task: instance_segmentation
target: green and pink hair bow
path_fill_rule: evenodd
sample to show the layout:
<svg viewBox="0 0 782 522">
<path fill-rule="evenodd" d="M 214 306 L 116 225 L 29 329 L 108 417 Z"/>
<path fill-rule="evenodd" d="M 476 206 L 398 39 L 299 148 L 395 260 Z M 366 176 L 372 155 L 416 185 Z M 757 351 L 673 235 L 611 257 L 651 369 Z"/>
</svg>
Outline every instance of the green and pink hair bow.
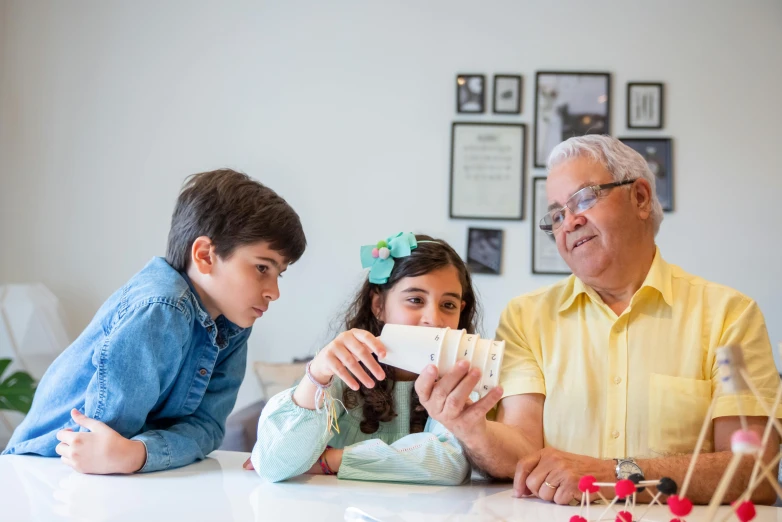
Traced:
<svg viewBox="0 0 782 522">
<path fill-rule="evenodd" d="M 375 245 L 366 245 L 361 247 L 360 255 L 363 268 L 370 268 L 369 275 L 369 282 L 375 284 L 383 284 L 387 283 L 395 263 L 394 259 L 409 256 L 418 245 L 414 234 L 410 232 L 401 232 L 396 235 L 380 241 Z"/>
</svg>

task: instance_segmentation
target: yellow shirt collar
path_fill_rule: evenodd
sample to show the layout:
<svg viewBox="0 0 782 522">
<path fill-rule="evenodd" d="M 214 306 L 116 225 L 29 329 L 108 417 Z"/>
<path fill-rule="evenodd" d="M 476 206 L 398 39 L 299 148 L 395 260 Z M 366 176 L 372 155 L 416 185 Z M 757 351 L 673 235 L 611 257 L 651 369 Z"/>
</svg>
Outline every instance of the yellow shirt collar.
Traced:
<svg viewBox="0 0 782 522">
<path fill-rule="evenodd" d="M 661 257 L 659 247 L 656 250 L 653 262 L 641 287 L 633 297 L 631 302 L 636 300 L 644 288 L 650 288 L 658 291 L 667 305 L 672 306 L 673 302 L 670 265 Z M 569 309 L 581 294 L 587 294 L 593 301 L 602 302 L 598 294 L 573 274 L 568 285 L 569 291 L 564 292 L 563 301 L 558 310 L 560 313 Z"/>
</svg>

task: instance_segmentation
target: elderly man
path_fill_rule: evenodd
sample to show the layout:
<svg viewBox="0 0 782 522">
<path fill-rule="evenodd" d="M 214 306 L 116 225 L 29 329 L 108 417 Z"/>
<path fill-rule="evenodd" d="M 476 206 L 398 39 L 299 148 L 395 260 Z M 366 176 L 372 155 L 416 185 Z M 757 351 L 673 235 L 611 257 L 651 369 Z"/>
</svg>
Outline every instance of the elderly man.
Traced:
<svg viewBox="0 0 782 522">
<path fill-rule="evenodd" d="M 415 384 L 421 401 L 431 415 L 460 439 L 476 466 L 495 478 L 514 478 L 516 496 L 532 495 L 564 505 L 580 498 L 579 477 L 593 474 L 598 481 L 612 482 L 638 472 L 648 480 L 667 476 L 681 485 L 719 379 L 714 349 L 726 345 L 740 345 L 753 382 L 771 405 L 779 382 L 763 317 L 755 301 L 727 287 L 705 281 L 665 262 L 654 241 L 664 215 L 656 196 L 654 176 L 640 155 L 612 137 L 591 135 L 569 139 L 553 149 L 548 162 L 547 194 L 550 205 L 539 226 L 552 236 L 573 274 L 563 281 L 511 300 L 501 317 L 496 337 L 507 342 L 500 387 L 470 406 L 468 396 L 480 373 L 459 366 L 436 382 L 432 370 L 425 371 Z M 749 429 L 761 435 L 767 419 L 762 405 L 750 395 L 718 397 L 712 416 L 712 422 L 687 495 L 693 503 L 708 503 L 731 457 L 730 437 L 741 426 L 739 414 L 745 414 Z M 734 500 L 748 484 L 752 462 L 744 461 L 724 500 Z M 767 482 L 752 497 L 756 502 L 773 503 L 775 493 Z M 768 460 L 779 450 L 777 433 L 772 434 L 764 458 Z M 485 416 L 501 398 L 494 422 Z"/>
</svg>

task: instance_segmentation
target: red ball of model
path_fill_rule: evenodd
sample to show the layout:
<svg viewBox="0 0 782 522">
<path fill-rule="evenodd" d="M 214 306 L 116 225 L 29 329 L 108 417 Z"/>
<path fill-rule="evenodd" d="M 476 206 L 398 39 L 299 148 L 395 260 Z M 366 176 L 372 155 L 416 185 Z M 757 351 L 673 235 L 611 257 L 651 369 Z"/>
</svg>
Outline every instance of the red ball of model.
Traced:
<svg viewBox="0 0 782 522">
<path fill-rule="evenodd" d="M 636 492 L 636 488 L 635 484 L 631 481 L 627 479 L 623 479 L 618 481 L 615 485 L 615 491 L 618 498 L 623 499 L 628 496 Z"/>
<path fill-rule="evenodd" d="M 755 518 L 756 512 L 754 504 L 750 501 L 743 501 L 736 509 L 736 515 L 738 519 L 742 522 L 748 522 Z"/>
<path fill-rule="evenodd" d="M 692 510 L 692 502 L 688 499 L 684 497 L 679 497 L 676 495 L 672 495 L 667 500 L 669 508 L 672 514 L 676 515 L 678 517 L 683 517 L 688 515 Z"/>
<path fill-rule="evenodd" d="M 588 475 L 583 477 L 579 480 L 578 489 L 583 493 L 589 492 L 590 493 L 596 493 L 600 490 L 599 486 L 595 486 L 594 483 L 596 480 L 594 476 Z"/>
</svg>

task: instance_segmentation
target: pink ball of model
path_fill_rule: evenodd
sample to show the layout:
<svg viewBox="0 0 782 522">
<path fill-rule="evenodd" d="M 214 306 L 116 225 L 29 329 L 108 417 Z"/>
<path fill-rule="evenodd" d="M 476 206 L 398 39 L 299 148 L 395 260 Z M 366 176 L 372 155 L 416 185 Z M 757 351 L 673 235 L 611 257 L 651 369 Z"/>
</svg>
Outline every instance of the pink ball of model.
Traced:
<svg viewBox="0 0 782 522">
<path fill-rule="evenodd" d="M 731 436 L 731 449 L 734 454 L 750 455 L 755 454 L 761 449 L 761 441 L 759 437 L 755 432 L 742 430 L 738 430 Z"/>
</svg>

